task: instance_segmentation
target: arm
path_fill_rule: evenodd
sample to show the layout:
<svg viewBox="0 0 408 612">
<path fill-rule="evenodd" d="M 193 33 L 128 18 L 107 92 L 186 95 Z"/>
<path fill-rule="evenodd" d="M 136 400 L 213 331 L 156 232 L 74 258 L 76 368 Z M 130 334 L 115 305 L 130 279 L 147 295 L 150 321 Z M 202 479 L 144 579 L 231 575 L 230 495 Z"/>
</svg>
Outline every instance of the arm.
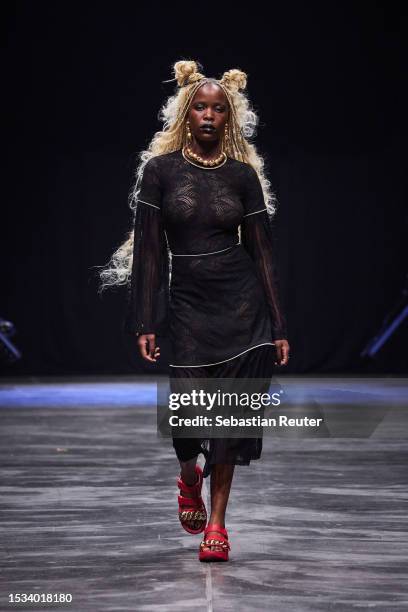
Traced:
<svg viewBox="0 0 408 612">
<path fill-rule="evenodd" d="M 149 334 L 166 335 L 166 324 L 168 297 L 168 252 L 161 211 L 161 203 L 162 197 L 159 176 L 156 163 L 153 157 L 145 166 L 138 196 L 133 228 L 133 255 L 131 276 L 128 288 L 127 306 L 124 323 L 125 332 L 134 336 L 139 336 Z"/>
<path fill-rule="evenodd" d="M 273 340 L 282 340 L 287 338 L 287 330 L 286 319 L 281 305 L 279 283 L 276 262 L 276 252 L 271 217 L 266 208 L 261 184 L 256 171 L 248 165 L 248 175 L 245 182 L 244 193 L 244 215 L 241 227 L 241 241 L 255 263 L 257 272 L 264 288 L 271 316 Z"/>
</svg>

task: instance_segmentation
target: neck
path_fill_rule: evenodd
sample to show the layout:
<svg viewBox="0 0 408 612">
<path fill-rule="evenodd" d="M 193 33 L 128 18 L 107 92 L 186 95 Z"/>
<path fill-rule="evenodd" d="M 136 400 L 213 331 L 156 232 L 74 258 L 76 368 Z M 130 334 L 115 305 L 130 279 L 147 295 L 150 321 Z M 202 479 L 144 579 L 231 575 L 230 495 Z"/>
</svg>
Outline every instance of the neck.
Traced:
<svg viewBox="0 0 408 612">
<path fill-rule="evenodd" d="M 213 159 L 217 157 L 221 154 L 221 142 L 220 140 L 213 142 L 204 142 L 195 140 L 190 147 L 193 152 L 200 156 L 204 159 Z"/>
</svg>

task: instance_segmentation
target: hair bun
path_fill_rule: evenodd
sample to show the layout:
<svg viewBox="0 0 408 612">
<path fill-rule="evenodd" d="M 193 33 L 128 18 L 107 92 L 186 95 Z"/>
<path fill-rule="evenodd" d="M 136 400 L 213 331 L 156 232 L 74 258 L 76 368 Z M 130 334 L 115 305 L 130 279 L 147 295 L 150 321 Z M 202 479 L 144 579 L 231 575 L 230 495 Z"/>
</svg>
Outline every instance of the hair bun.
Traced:
<svg viewBox="0 0 408 612">
<path fill-rule="evenodd" d="M 181 87 L 187 85 L 202 79 L 205 76 L 199 72 L 198 69 L 203 67 L 196 62 L 192 60 L 182 60 L 175 63 L 173 69 L 175 77 L 180 88 Z"/>
<path fill-rule="evenodd" d="M 227 88 L 233 91 L 245 90 L 247 83 L 247 74 L 239 69 L 232 69 L 225 72 L 221 78 L 221 82 L 224 83 Z"/>
</svg>

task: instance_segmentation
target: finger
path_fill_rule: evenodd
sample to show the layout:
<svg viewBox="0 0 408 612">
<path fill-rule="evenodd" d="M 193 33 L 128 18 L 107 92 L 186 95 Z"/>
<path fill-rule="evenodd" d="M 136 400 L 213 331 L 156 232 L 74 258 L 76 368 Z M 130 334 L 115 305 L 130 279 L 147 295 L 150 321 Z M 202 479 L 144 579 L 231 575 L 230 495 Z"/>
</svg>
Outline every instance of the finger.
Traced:
<svg viewBox="0 0 408 612">
<path fill-rule="evenodd" d="M 140 340 L 139 343 L 139 347 L 141 354 L 142 357 L 146 360 L 152 362 L 156 360 L 152 358 L 150 354 L 150 351 L 148 347 L 149 343 L 149 340 L 145 338 L 145 340 Z"/>
<path fill-rule="evenodd" d="M 149 348 L 149 355 L 152 360 L 154 360 L 156 344 L 155 341 L 155 337 L 154 335 L 150 335 L 148 336 Z"/>
<path fill-rule="evenodd" d="M 288 363 L 289 357 L 289 351 L 287 346 L 285 345 L 283 348 L 283 357 L 282 364 L 280 365 L 285 365 Z"/>
<path fill-rule="evenodd" d="M 146 359 L 148 358 L 147 351 L 147 340 L 142 340 L 142 339 L 138 341 L 139 348 L 142 358 Z"/>
</svg>

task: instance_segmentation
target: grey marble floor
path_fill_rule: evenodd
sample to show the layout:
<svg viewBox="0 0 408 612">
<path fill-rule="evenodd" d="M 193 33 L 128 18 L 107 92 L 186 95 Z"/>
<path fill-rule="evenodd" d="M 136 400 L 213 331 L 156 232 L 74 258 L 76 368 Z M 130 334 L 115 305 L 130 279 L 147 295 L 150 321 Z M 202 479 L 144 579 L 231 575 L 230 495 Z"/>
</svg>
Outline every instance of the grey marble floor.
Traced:
<svg viewBox="0 0 408 612">
<path fill-rule="evenodd" d="M 285 439 L 265 437 L 262 459 L 246 467 L 236 467 L 227 520 L 232 549 L 229 564 L 200 564 L 197 557 L 201 537 L 188 535 L 178 525 L 176 475 L 179 471 L 170 441 L 156 437 L 156 412 L 150 400 L 152 379 L 129 380 L 59 381 L 5 381 L 0 387 L 0 459 L 1 463 L 0 504 L 0 610 L 151 611 L 230 611 L 274 610 L 281 612 L 376 609 L 382 612 L 408 610 L 407 500 L 408 416 L 401 406 L 392 408 L 369 439 L 335 438 Z M 72 594 L 72 603 L 9 604 L 10 593 Z M 144 402 L 134 402 L 135 395 Z"/>
</svg>

